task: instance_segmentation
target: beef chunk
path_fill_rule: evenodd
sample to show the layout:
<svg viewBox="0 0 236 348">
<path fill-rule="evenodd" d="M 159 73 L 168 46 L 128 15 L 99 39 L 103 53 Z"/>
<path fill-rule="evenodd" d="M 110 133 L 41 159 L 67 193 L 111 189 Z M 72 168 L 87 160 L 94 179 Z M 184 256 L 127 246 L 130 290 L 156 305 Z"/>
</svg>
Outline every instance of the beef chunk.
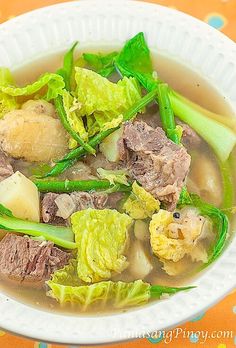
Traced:
<svg viewBox="0 0 236 348">
<path fill-rule="evenodd" d="M 42 221 L 49 223 L 65 223 L 65 219 L 69 218 L 71 214 L 77 211 L 89 208 L 99 209 L 103 209 L 107 203 L 108 197 L 105 193 L 97 193 L 77 192 L 73 192 L 69 194 L 62 194 L 48 193 L 44 195 L 42 202 Z"/>
<path fill-rule="evenodd" d="M 1 181 L 7 178 L 13 174 L 14 173 L 13 170 L 12 166 L 8 157 L 0 150 L 0 181 Z"/>
<path fill-rule="evenodd" d="M 24 283 L 24 285 L 38 286 L 42 286 L 46 280 L 48 280 L 53 272 L 63 267 L 69 262 L 70 254 L 59 249 L 51 242 L 42 242 L 34 240 L 28 237 L 24 237 L 9 233 L 0 242 L 0 277 L 8 278 L 9 280 L 13 280 Z"/>
<path fill-rule="evenodd" d="M 64 220 L 56 215 L 58 210 L 58 208 L 55 202 L 55 200 L 59 195 L 60 194 L 52 193 L 47 193 L 49 194 L 45 194 L 42 200 L 42 204 L 41 213 L 43 222 L 47 223 L 51 223 L 60 224 L 58 225 L 64 224 Z"/>
<path fill-rule="evenodd" d="M 188 147 L 195 147 L 200 145 L 202 141 L 201 137 L 188 125 L 178 120 L 177 124 L 178 123 L 181 126 L 183 130 L 182 139 L 183 144 Z"/>
<path fill-rule="evenodd" d="M 163 130 L 159 126 L 155 129 L 140 121 L 133 123 L 129 122 L 125 125 L 124 129 L 122 142 L 124 147 L 121 152 L 121 159 L 125 161 L 131 176 L 136 180 L 149 192 L 156 198 L 163 202 L 168 210 L 173 210 L 177 203 L 181 191 L 183 187 L 189 170 L 191 158 L 184 147 L 175 144 L 167 138 Z"/>
</svg>

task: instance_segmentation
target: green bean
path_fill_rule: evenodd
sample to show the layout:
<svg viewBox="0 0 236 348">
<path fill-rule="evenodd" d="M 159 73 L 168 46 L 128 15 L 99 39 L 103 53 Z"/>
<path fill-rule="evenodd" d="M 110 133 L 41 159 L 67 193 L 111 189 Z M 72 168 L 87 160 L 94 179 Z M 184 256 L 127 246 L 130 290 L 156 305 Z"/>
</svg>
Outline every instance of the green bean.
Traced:
<svg viewBox="0 0 236 348">
<path fill-rule="evenodd" d="M 169 96 L 169 89 L 168 84 L 164 83 L 158 83 L 157 86 L 158 96 L 158 100 L 160 116 L 163 128 L 168 138 L 169 138 L 178 145 L 180 142 L 180 140 L 176 130 L 174 115 Z"/>
<path fill-rule="evenodd" d="M 54 177 L 57 176 L 65 171 L 74 165 L 77 161 L 77 159 L 73 159 L 58 163 L 52 167 L 52 168 L 47 174 L 39 176 L 38 174 L 37 178 L 41 179 L 50 177 Z M 84 149 L 81 146 L 81 148 L 84 152 L 85 153 Z"/>
<path fill-rule="evenodd" d="M 78 143 L 82 146 L 84 150 L 91 154 L 95 154 L 95 149 L 91 147 L 88 143 L 85 143 L 82 139 L 73 129 L 70 125 L 69 121 L 68 121 L 65 109 L 64 109 L 62 97 L 59 95 L 54 101 L 57 112 L 63 126 L 66 130 L 72 137 Z"/>
<path fill-rule="evenodd" d="M 109 181 L 105 180 L 91 180 L 71 181 L 67 180 L 63 181 L 51 181 L 35 180 L 34 182 L 40 192 L 52 192 L 59 193 L 63 192 L 84 191 L 103 190 L 112 189 L 112 192 L 128 192 L 131 190 L 131 186 L 124 185 L 120 184 L 111 184 Z"/>
<path fill-rule="evenodd" d="M 41 178 L 53 177 L 57 176 L 62 173 L 67 169 L 74 165 L 77 160 L 86 154 L 86 152 L 83 147 L 79 147 L 69 152 L 61 161 L 60 161 L 53 167 L 51 171 Z M 142 98 L 131 107 L 128 111 L 124 113 L 123 117 L 124 121 L 131 120 L 138 112 L 155 99 L 157 92 L 155 89 Z M 88 144 L 94 148 L 105 138 L 116 130 L 120 128 L 118 125 L 117 127 L 104 131 L 96 135 L 90 140 Z"/>
</svg>

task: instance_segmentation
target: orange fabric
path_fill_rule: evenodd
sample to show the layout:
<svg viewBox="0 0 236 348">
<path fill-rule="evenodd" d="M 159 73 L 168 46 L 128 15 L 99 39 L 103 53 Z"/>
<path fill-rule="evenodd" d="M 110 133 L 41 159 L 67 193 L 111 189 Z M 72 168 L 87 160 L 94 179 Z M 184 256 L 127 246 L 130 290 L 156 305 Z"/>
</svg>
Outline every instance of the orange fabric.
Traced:
<svg viewBox="0 0 236 348">
<path fill-rule="evenodd" d="M 236 347 L 236 292 L 234 291 L 223 300 L 194 321 L 189 322 L 182 325 L 171 332 L 166 332 L 162 339 L 154 338 L 137 340 L 127 343 L 118 344 L 112 347 L 123 348 L 150 348 L 154 345 L 161 348 L 165 347 L 176 348 L 201 348 L 231 348 Z M 236 41 L 236 0 L 207 0 L 203 1 L 199 0 L 148 0 L 148 1 L 172 7 L 190 14 L 198 18 L 207 22 L 211 25 L 222 31 L 232 39 Z M 64 2 L 60 0 L 0 0 L 0 23 L 12 17 L 31 10 L 37 8 L 62 2 Z M 16 336 L 0 331 L 0 348 L 60 348 L 56 345 L 46 344 L 42 342 L 36 342 Z M 59 346 L 62 348 L 69 348 L 71 347 Z M 109 348 L 110 346 L 103 346 Z"/>
</svg>

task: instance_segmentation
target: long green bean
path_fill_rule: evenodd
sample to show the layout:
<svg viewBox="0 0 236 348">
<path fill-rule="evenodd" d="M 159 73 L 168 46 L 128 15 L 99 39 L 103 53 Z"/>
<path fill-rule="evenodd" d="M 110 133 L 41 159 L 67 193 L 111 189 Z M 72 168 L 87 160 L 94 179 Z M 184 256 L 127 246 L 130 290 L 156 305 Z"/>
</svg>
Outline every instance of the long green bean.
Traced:
<svg viewBox="0 0 236 348">
<path fill-rule="evenodd" d="M 112 192 L 128 192 L 131 190 L 131 186 L 124 185 L 120 184 L 111 184 L 109 181 L 105 180 L 91 180 L 71 181 L 67 180 L 63 181 L 51 181 L 35 180 L 34 182 L 40 192 L 52 192 L 59 193 L 63 192 L 84 191 L 103 190 L 112 189 Z"/>
<path fill-rule="evenodd" d="M 174 115 L 169 96 L 169 89 L 168 84 L 164 83 L 158 83 L 157 86 L 158 96 L 158 100 L 160 116 L 163 128 L 168 138 L 169 138 L 178 145 L 180 143 L 179 138 L 175 130 L 176 129 Z"/>
</svg>

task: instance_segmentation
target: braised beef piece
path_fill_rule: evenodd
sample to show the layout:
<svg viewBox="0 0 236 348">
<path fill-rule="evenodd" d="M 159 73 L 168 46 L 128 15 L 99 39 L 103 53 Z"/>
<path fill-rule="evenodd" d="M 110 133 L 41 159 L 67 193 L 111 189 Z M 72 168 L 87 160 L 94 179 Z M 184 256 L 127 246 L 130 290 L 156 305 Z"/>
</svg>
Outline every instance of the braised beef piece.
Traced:
<svg viewBox="0 0 236 348">
<path fill-rule="evenodd" d="M 167 138 L 164 132 L 160 127 L 154 128 L 150 127 L 144 122 L 141 121 L 132 123 L 128 122 L 124 127 L 123 137 L 120 143 L 120 154 L 121 158 L 126 164 L 130 174 L 137 181 L 149 192 L 156 198 L 160 200 L 165 205 L 168 210 L 172 211 L 176 206 L 181 191 L 183 187 L 189 170 L 191 158 L 184 147 L 177 145 Z"/>
<path fill-rule="evenodd" d="M 56 223 L 61 224 L 65 223 L 65 219 L 69 218 L 70 215 L 76 211 L 77 211 L 89 208 L 99 209 L 103 209 L 106 204 L 108 199 L 108 195 L 103 193 L 99 193 L 93 192 L 94 193 L 82 192 L 73 192 L 69 194 L 64 194 L 48 193 L 44 195 L 42 202 L 42 218 L 43 222 L 50 223 Z M 62 209 L 64 205 L 65 209 Z"/>
<path fill-rule="evenodd" d="M 12 166 L 8 157 L 0 150 L 0 181 L 1 181 L 7 178 L 13 174 L 14 173 L 13 170 Z"/>
<path fill-rule="evenodd" d="M 9 233 L 0 242 L 0 277 L 5 278 L 23 283 L 24 285 L 37 286 L 42 286 L 46 280 L 48 280 L 53 272 L 65 266 L 69 262 L 70 254 L 55 247 L 53 243 L 44 241 L 43 242 L 37 241 L 25 236 L 24 237 Z"/>
<path fill-rule="evenodd" d="M 182 138 L 182 143 L 185 145 L 183 146 L 192 147 L 196 147 L 200 145 L 202 141 L 201 137 L 188 125 L 179 120 L 178 120 L 177 124 L 178 124 L 182 127 L 183 131 Z"/>
<path fill-rule="evenodd" d="M 59 195 L 60 194 L 50 192 L 50 193 L 45 194 L 43 197 L 41 205 L 41 211 L 42 221 L 46 223 L 52 223 L 60 225 L 64 225 L 66 223 L 65 222 L 62 218 L 57 216 L 58 207 L 57 206 L 55 202 L 55 200 Z"/>
</svg>

